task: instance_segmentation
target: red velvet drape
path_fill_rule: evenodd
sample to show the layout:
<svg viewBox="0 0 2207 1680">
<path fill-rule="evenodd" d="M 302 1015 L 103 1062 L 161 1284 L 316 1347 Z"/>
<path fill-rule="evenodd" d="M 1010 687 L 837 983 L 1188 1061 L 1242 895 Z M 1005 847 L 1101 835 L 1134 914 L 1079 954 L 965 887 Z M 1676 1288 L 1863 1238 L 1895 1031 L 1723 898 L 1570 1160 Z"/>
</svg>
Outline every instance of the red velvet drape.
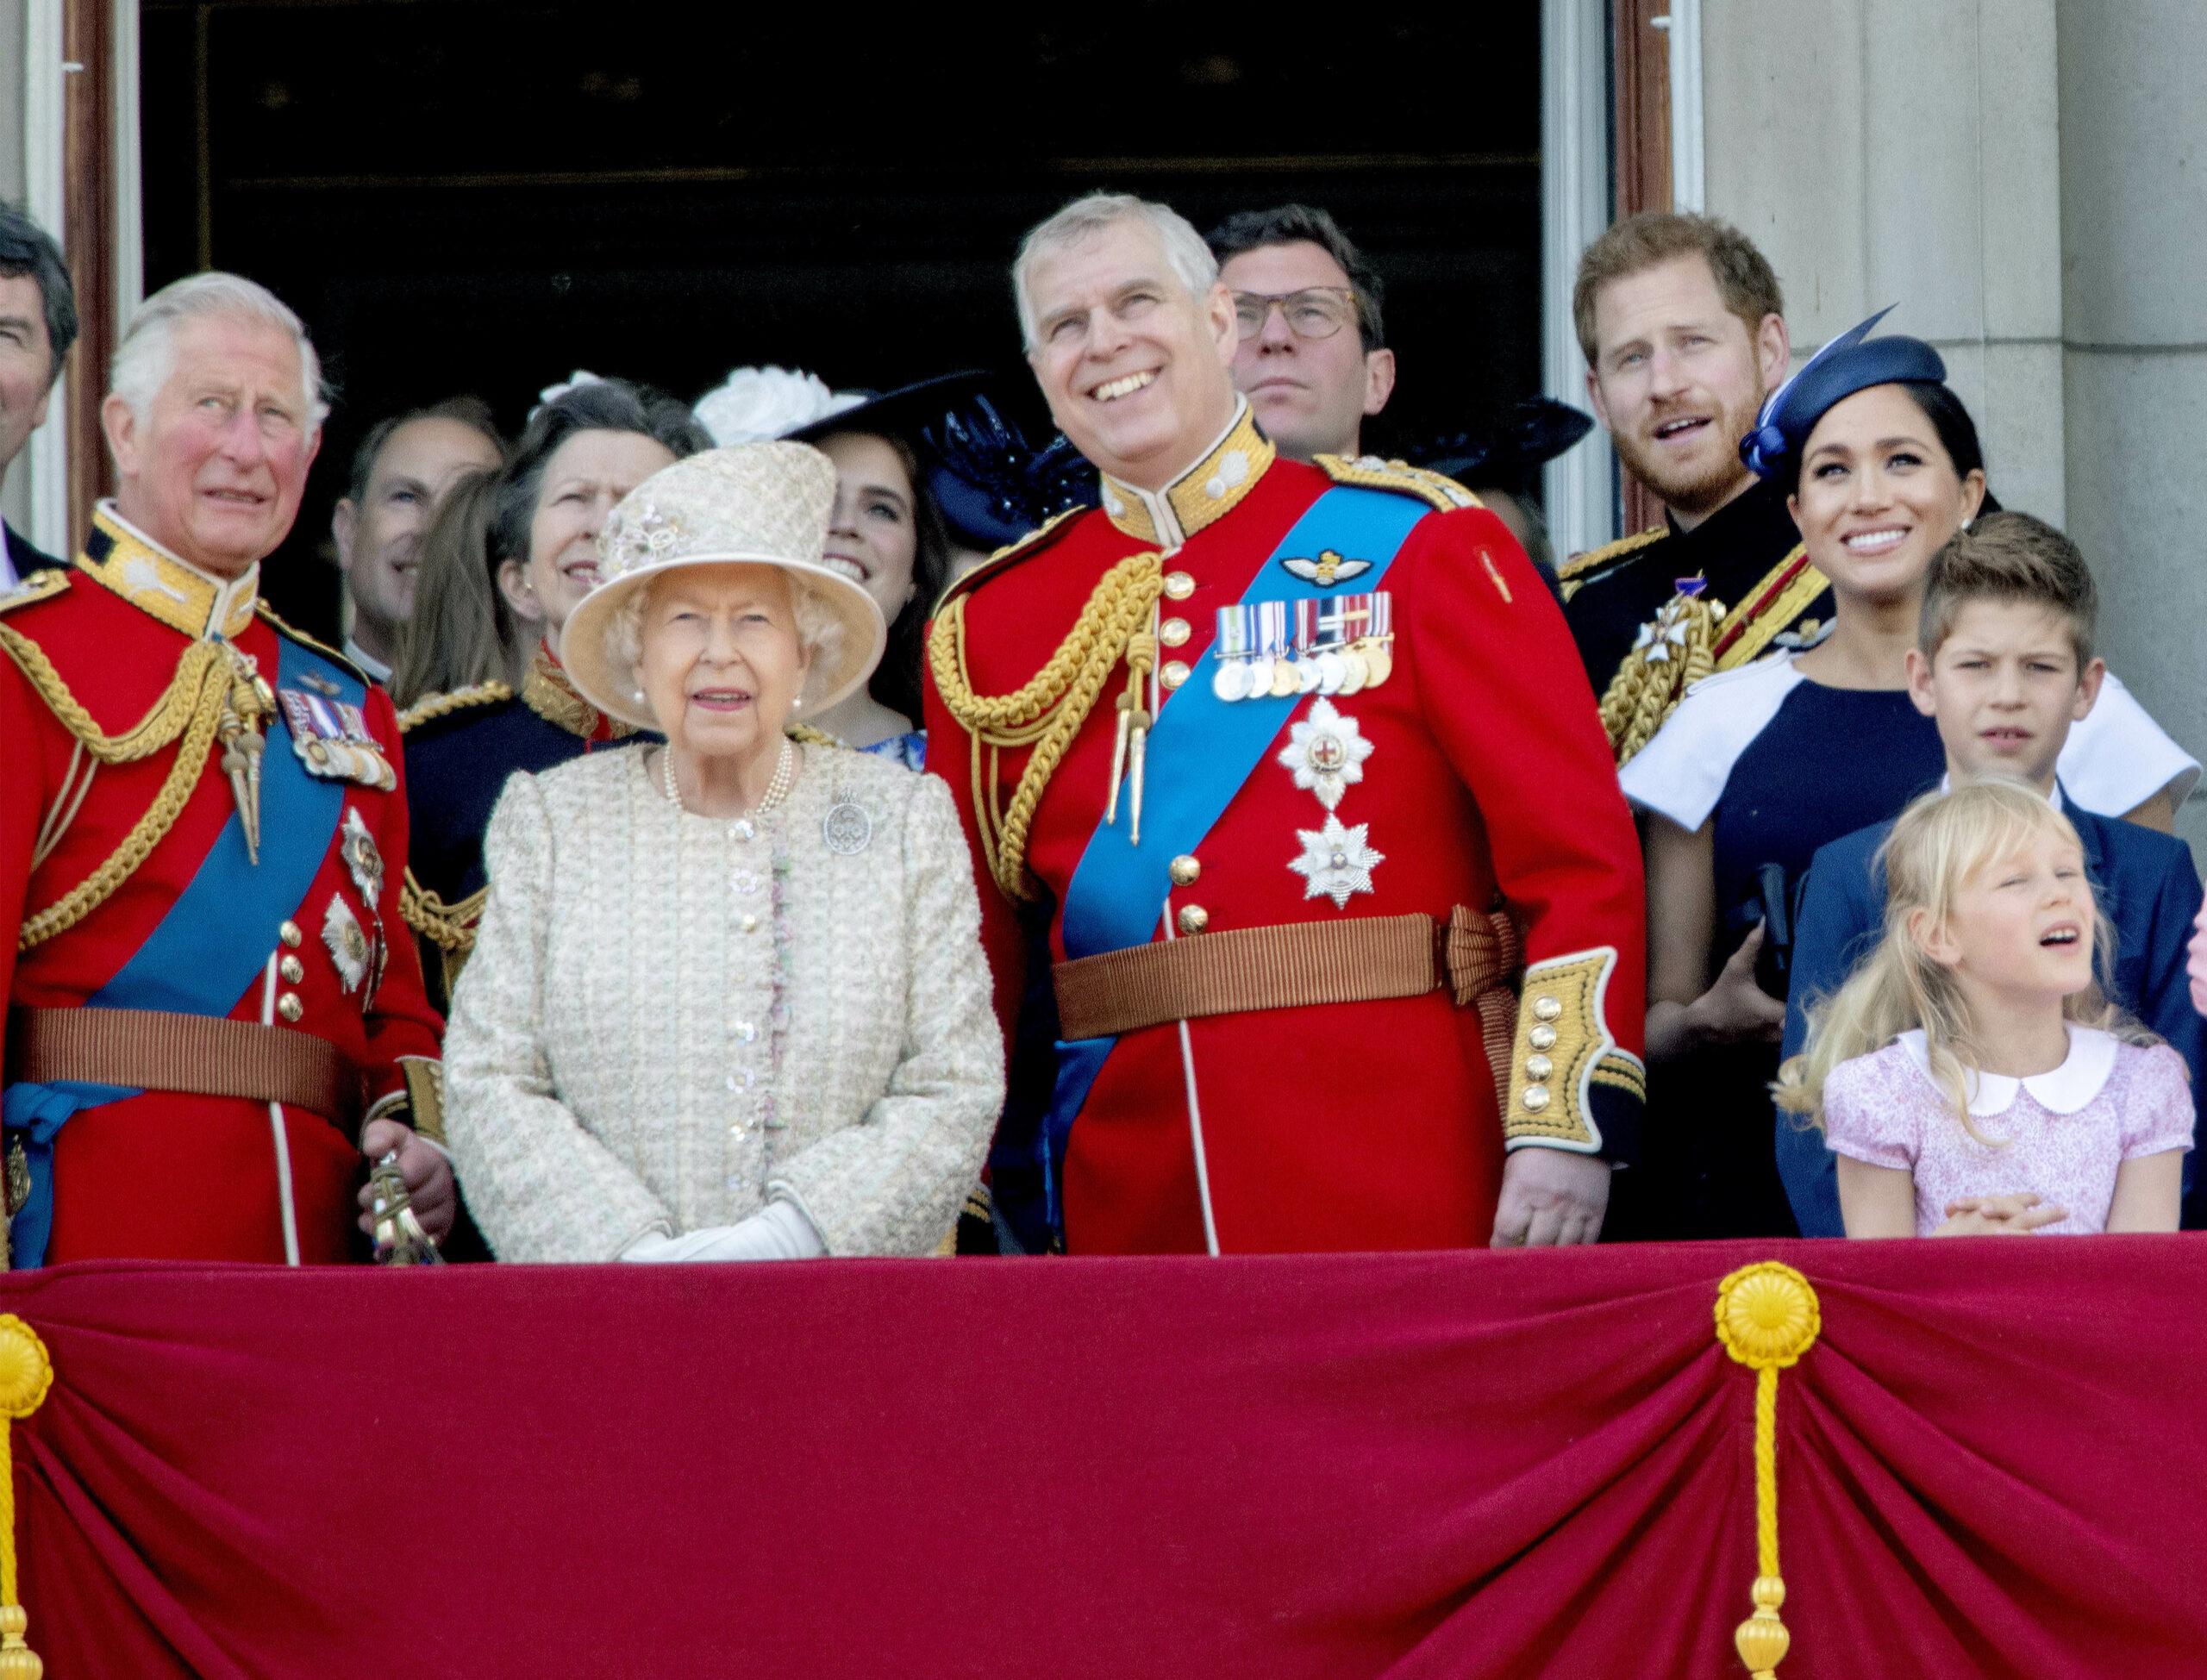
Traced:
<svg viewBox="0 0 2207 1680">
<path fill-rule="evenodd" d="M 54 1677 L 698 1675 L 1169 1677 L 1716 1677 L 1742 1673 L 1729 1644 L 1754 1573 L 1751 1378 L 1714 1341 L 1712 1303 L 1728 1270 L 1766 1257 L 1799 1266 L 1822 1296 L 1822 1340 L 1781 1383 L 1779 1451 L 1790 1679 L 2207 1673 L 2207 1244 L 2176 1238 L 1665 1246 L 1519 1253 L 1220 1260 L 839 1263 L 738 1268 L 452 1269 L 419 1274 L 100 1264 L 6 1280 L 0 1300 L 45 1338 L 58 1374 L 43 1408 L 14 1430 L 30 1638 Z"/>
</svg>

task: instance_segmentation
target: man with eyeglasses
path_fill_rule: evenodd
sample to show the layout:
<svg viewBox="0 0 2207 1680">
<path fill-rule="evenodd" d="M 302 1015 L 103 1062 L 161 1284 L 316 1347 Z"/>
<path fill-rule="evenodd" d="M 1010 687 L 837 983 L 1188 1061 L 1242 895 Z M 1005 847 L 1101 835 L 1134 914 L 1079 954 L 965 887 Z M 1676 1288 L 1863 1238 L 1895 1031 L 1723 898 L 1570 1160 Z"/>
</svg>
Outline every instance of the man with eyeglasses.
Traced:
<svg viewBox="0 0 2207 1680">
<path fill-rule="evenodd" d="M 1395 356 L 1384 342 L 1381 280 L 1375 270 L 1325 210 L 1291 203 L 1277 209 L 1236 213 L 1211 232 L 1207 241 L 1220 264 L 1220 278 L 1232 294 L 1241 336 L 1232 372 L 1261 427 L 1283 454 L 1305 462 L 1323 453 L 1352 459 L 1362 454 L 1362 422 L 1382 412 L 1395 386 Z"/>
<path fill-rule="evenodd" d="M 52 393 L 78 330 L 72 283 L 61 253 L 50 236 L 25 214 L 0 201 L 0 478 L 47 415 Z M 58 566 L 60 562 L 38 550 L 11 527 L 0 523 L 0 596 L 34 572 Z"/>
</svg>

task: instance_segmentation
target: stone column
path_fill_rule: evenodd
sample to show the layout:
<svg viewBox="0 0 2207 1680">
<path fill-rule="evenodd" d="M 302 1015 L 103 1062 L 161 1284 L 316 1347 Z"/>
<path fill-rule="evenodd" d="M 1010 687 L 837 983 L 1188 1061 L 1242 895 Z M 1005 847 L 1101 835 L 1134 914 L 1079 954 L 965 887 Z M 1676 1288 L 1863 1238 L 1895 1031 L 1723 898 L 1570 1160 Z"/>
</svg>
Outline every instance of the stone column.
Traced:
<svg viewBox="0 0 2207 1680">
<path fill-rule="evenodd" d="M 1897 304 L 1887 328 L 1931 340 L 1948 362 L 1951 381 L 1979 421 L 1994 487 L 2004 502 L 2060 523 L 2066 515 L 2061 336 L 2061 181 L 2054 0 L 1712 0 L 1703 14 L 1705 145 L 1709 209 L 1747 231 L 1770 258 L 1784 287 L 1797 359 L 1878 308 Z"/>
<path fill-rule="evenodd" d="M 2207 15 L 2191 0 L 2064 0 L 2059 10 L 2069 528 L 2102 579 L 2104 654 L 2160 721 L 2198 757 L 2207 744 L 2207 661 L 2200 645 L 2207 612 Z M 2207 802 L 2195 796 L 2179 824 L 2197 849 L 2207 844 Z"/>
</svg>

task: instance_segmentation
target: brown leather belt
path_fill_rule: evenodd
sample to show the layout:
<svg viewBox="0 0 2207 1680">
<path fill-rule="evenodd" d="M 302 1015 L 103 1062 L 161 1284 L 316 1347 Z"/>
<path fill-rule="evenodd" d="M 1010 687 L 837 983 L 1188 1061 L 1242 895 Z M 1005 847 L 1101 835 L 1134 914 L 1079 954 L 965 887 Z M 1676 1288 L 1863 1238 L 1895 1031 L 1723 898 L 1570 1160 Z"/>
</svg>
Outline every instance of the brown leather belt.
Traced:
<svg viewBox="0 0 2207 1680">
<path fill-rule="evenodd" d="M 1072 960 L 1053 968 L 1063 1039 L 1113 1036 L 1161 1023 L 1223 1014 L 1416 996 L 1446 985 L 1459 1004 L 1479 1004 L 1492 1059 L 1498 1029 L 1500 1065 L 1506 1071 L 1515 1020 L 1515 976 L 1522 959 L 1515 924 L 1502 912 L 1483 915 L 1458 905 L 1444 926 L 1425 914 L 1272 926 L 1192 935 Z"/>
<path fill-rule="evenodd" d="M 280 1103 L 324 1117 L 350 1134 L 357 1132 L 364 1105 L 363 1077 L 358 1066 L 332 1043 L 314 1034 L 236 1021 L 156 1011 L 93 1008 L 18 1008 L 8 1011 L 4 1074 L 9 1082 L 50 1083 L 68 1080 Z"/>
</svg>

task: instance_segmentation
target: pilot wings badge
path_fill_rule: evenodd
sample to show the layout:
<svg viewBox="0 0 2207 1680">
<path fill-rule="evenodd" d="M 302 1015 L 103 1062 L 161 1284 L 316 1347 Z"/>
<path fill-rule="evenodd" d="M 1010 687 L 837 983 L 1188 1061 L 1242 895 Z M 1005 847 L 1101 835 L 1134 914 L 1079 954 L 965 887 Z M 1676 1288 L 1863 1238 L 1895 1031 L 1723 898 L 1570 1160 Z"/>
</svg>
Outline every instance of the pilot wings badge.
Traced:
<svg viewBox="0 0 2207 1680">
<path fill-rule="evenodd" d="M 1292 575 L 1322 589 L 1355 578 L 1371 569 L 1372 563 L 1365 559 L 1345 558 L 1337 552 L 1329 549 L 1321 551 L 1316 559 L 1283 557 L 1280 563 Z"/>
</svg>

